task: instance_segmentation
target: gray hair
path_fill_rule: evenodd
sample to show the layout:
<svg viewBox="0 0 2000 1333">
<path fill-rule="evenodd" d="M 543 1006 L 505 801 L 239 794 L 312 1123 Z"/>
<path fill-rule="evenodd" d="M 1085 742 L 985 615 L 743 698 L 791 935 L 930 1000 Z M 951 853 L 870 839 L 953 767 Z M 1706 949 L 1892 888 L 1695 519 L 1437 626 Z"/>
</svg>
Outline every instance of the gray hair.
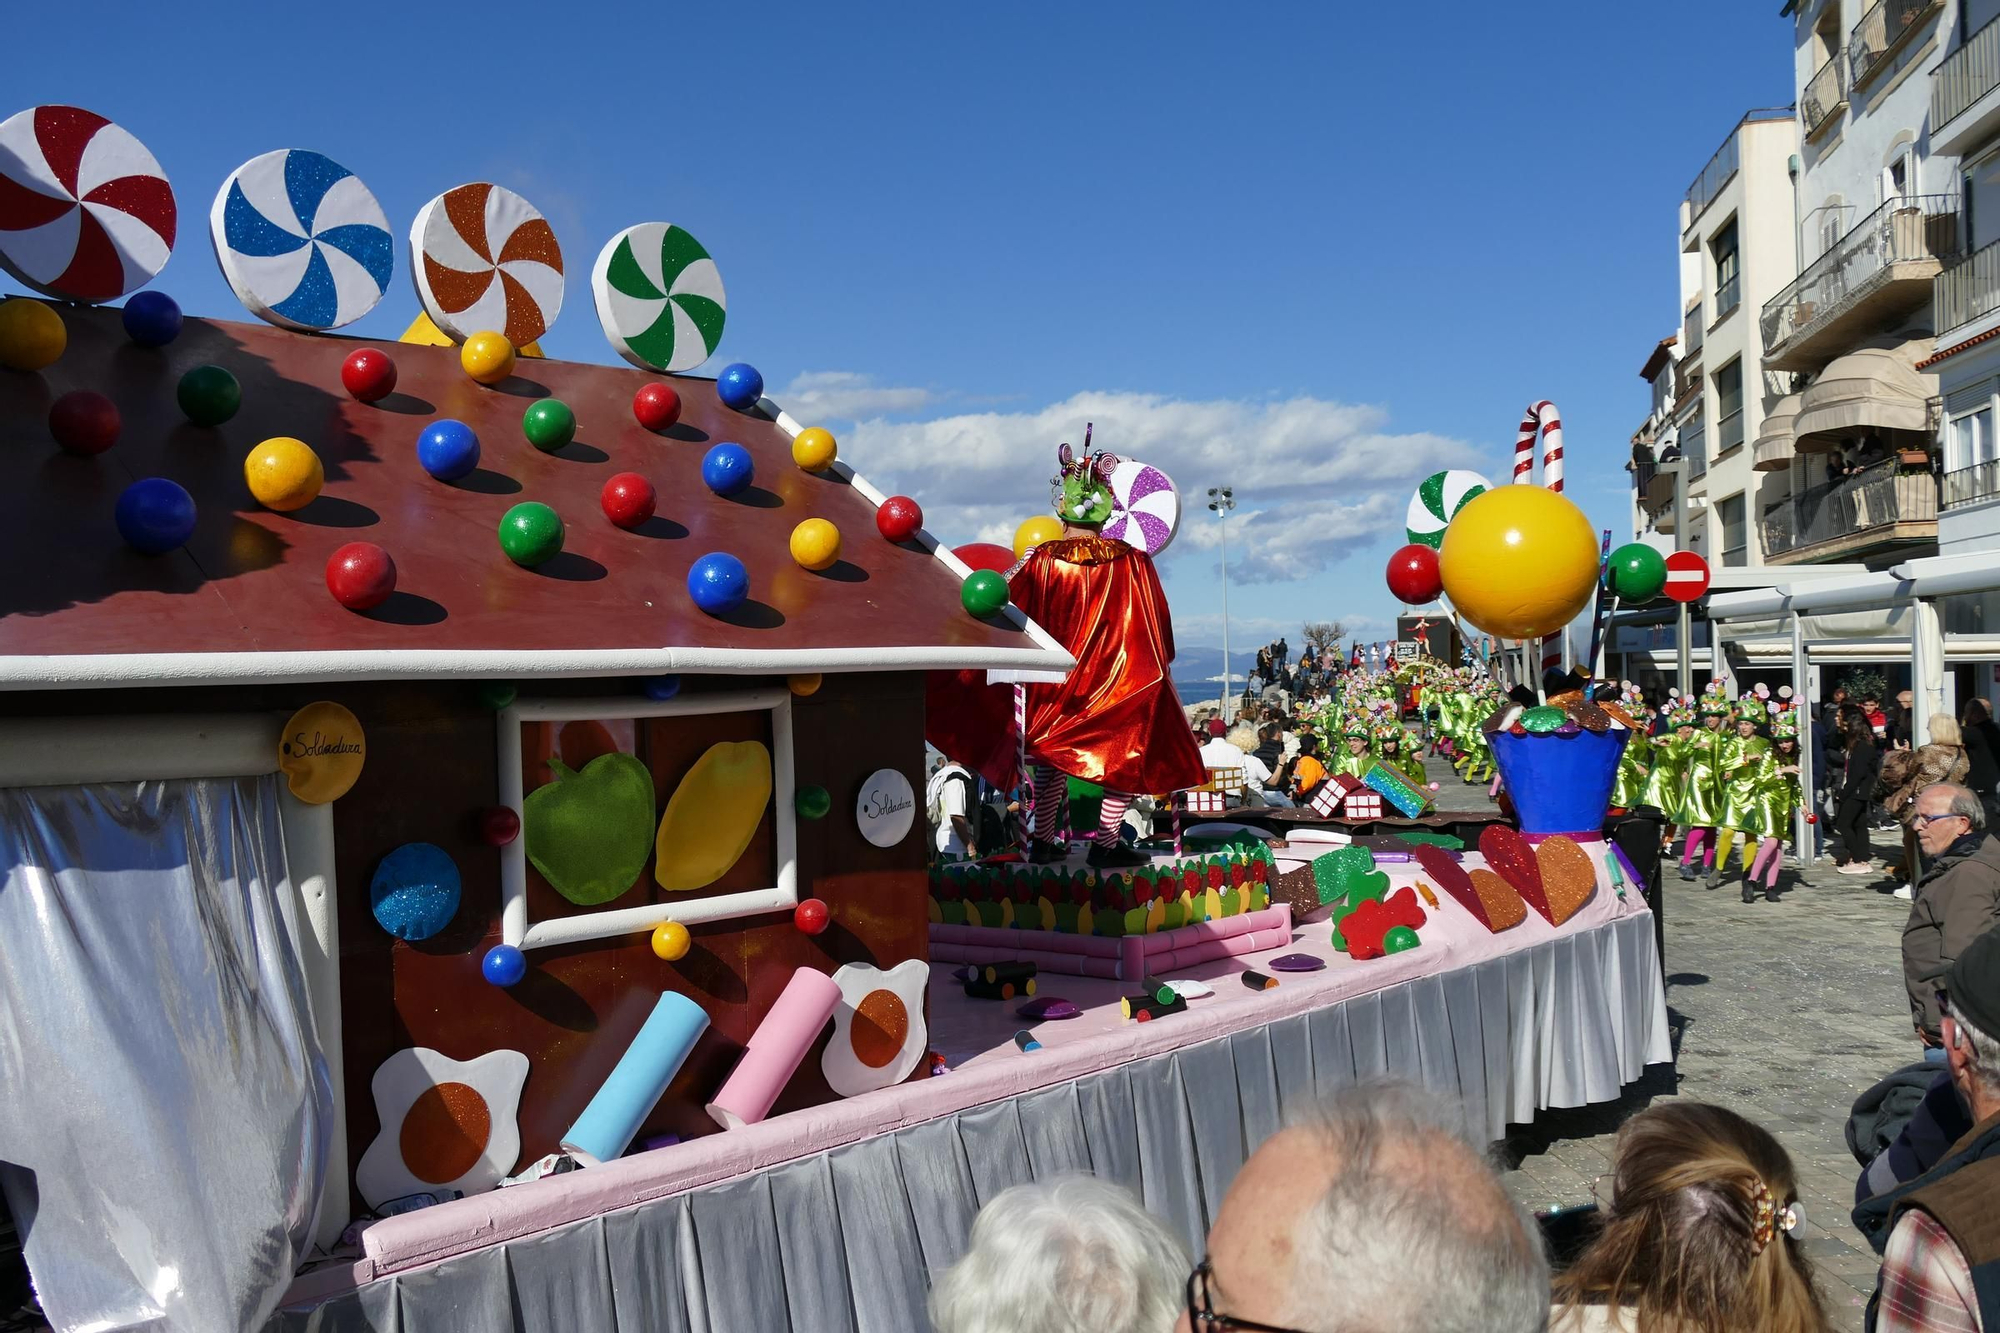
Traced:
<svg viewBox="0 0 2000 1333">
<path fill-rule="evenodd" d="M 1917 793 L 1918 800 L 1931 791 L 1945 791 L 1951 793 L 1950 805 L 1945 814 L 1965 816 L 1973 832 L 1984 832 L 1986 825 L 1985 809 L 1977 795 L 1968 788 L 1954 783 L 1936 783 L 1925 787 Z"/>
<path fill-rule="evenodd" d="M 1120 1185 L 1074 1175 L 1047 1182 L 1010 1187 L 986 1203 L 974 1221 L 967 1253 L 934 1285 L 928 1309 L 937 1333 L 1148 1333 L 1169 1329 L 1183 1308 L 1185 1286 L 1192 1264 L 1183 1245 Z"/>
<path fill-rule="evenodd" d="M 1533 1215 L 1508 1198 L 1485 1154 L 1465 1134 L 1459 1107 L 1413 1087 L 1377 1084 L 1344 1090 L 1295 1127 L 1318 1138 L 1336 1162 L 1336 1176 L 1324 1196 L 1304 1215 L 1287 1319 L 1305 1330 L 1380 1333 L 1419 1329 L 1434 1333 L 1541 1333 L 1550 1314 L 1549 1270 Z M 1467 1170 L 1484 1177 L 1485 1201 L 1464 1179 Z M 1453 1171 L 1456 1156 L 1466 1169 Z"/>
<path fill-rule="evenodd" d="M 1967 1021 L 1954 1009 L 1950 1014 L 1959 1032 L 1963 1034 L 1970 1047 L 1970 1076 L 1984 1087 L 1989 1094 L 2000 1097 L 2000 1041 Z"/>
</svg>

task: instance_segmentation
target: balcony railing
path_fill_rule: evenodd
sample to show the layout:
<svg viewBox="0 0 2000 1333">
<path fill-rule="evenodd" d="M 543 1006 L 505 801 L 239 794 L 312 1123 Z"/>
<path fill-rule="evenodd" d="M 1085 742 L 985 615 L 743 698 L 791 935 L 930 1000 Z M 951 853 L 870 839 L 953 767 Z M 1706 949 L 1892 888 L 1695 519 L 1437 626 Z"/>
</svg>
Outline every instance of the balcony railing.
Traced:
<svg viewBox="0 0 2000 1333">
<path fill-rule="evenodd" d="M 1737 172 L 1740 162 L 1739 130 L 1748 123 L 1792 119 L 1793 107 L 1759 108 L 1747 113 L 1730 132 L 1716 152 L 1691 184 L 1685 196 L 1688 212 L 1687 223 L 1691 226 Z"/>
<path fill-rule="evenodd" d="M 1955 195 L 1927 195 L 1891 198 L 1858 223 L 1765 306 L 1760 315 L 1760 329 L 1767 354 L 1802 330 L 1835 314 L 1849 297 L 1859 293 L 1891 264 L 1920 260 L 1944 260 L 1959 253 L 1958 222 L 1959 198 Z"/>
<path fill-rule="evenodd" d="M 1947 509 L 1959 505 L 1990 499 L 2000 494 L 2000 460 L 1988 460 L 1944 474 L 1942 481 L 1941 506 Z"/>
<path fill-rule="evenodd" d="M 1744 438 L 1744 416 L 1740 408 L 1722 417 L 1718 425 L 1717 454 L 1721 454 L 1741 445 Z"/>
<path fill-rule="evenodd" d="M 1936 522 L 1939 497 L 1938 483 L 1928 471 L 1904 472 L 1892 459 L 1836 481 L 1812 486 L 1768 511 L 1762 518 L 1764 549 L 1768 558 L 1842 539 L 1843 548 L 1858 549 L 1869 545 L 1869 536 L 1888 536 L 1897 524 Z"/>
<path fill-rule="evenodd" d="M 1848 48 L 1852 85 L 1858 88 L 1882 66 L 1892 54 L 1903 46 L 1922 21 L 1942 9 L 1944 0 L 1877 0 L 1851 32 Z"/>
<path fill-rule="evenodd" d="M 1686 476 L 1689 483 L 1702 478 L 1708 470 L 1708 459 L 1707 446 L 1697 418 L 1696 427 L 1690 431 L 1683 431 L 1681 438 L 1682 455 L 1686 463 Z"/>
<path fill-rule="evenodd" d="M 1729 314 L 1733 312 L 1740 303 L 1740 274 L 1732 276 L 1718 288 L 1715 301 L 1716 312 L 1715 319 L 1718 323 Z"/>
<path fill-rule="evenodd" d="M 1843 61 L 1836 55 L 1828 60 L 1810 80 L 1801 98 L 1800 110 L 1804 133 L 1809 138 L 1816 134 L 1847 105 L 1847 86 Z"/>
<path fill-rule="evenodd" d="M 1986 246 L 1941 272 L 1934 281 L 1934 321 L 1942 347 L 1944 337 L 1950 331 L 1973 322 L 2000 309 L 2000 241 Z"/>
<path fill-rule="evenodd" d="M 1931 119 L 1933 133 L 1968 109 L 1984 95 L 2000 85 L 2000 18 L 1988 22 L 1969 38 L 1940 65 L 1933 80 Z"/>
</svg>

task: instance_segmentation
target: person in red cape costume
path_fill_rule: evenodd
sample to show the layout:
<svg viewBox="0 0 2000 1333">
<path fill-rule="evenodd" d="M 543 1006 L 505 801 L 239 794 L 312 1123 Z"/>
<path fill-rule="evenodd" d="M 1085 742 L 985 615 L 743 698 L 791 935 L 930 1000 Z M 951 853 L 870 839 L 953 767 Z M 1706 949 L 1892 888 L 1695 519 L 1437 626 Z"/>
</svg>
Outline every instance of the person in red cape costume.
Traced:
<svg viewBox="0 0 2000 1333">
<path fill-rule="evenodd" d="M 1078 662 L 1062 683 L 1026 685 L 1026 750 L 1036 764 L 1034 831 L 1028 858 L 1039 863 L 1064 859 L 1068 849 L 1053 839 L 1069 775 L 1105 787 L 1100 823 L 1087 861 L 1099 868 L 1145 865 L 1149 858 L 1121 845 L 1118 831 L 1134 794 L 1165 793 L 1201 784 L 1206 770 L 1169 674 L 1175 651 L 1167 600 L 1150 556 L 1132 546 L 1099 535 L 1113 505 L 1107 478 L 1119 460 L 1108 453 L 1090 454 L 1088 426 L 1083 456 L 1077 459 L 1066 442 L 1059 450 L 1061 472 L 1051 481 L 1064 534 L 1031 549 L 1009 575 L 1010 601 L 1065 647 Z"/>
</svg>

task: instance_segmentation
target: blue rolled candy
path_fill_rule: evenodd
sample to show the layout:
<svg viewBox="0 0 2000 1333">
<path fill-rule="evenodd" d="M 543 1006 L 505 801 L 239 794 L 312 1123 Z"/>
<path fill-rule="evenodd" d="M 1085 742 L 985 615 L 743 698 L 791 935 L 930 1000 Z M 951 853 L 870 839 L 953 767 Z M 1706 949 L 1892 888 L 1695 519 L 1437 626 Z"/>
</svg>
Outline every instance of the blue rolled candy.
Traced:
<svg viewBox="0 0 2000 1333">
<path fill-rule="evenodd" d="M 171 343 L 180 334 L 183 323 L 182 310 L 174 299 L 163 292 L 142 290 L 129 298 L 122 311 L 122 323 L 129 338 L 139 346 L 158 347 Z"/>
<path fill-rule="evenodd" d="M 138 480 L 126 487 L 116 503 L 114 518 L 121 537 L 136 550 L 149 555 L 163 554 L 182 546 L 193 535 L 197 519 L 196 504 L 187 490 L 171 480 L 156 477 Z"/>
<path fill-rule="evenodd" d="M 734 363 L 724 368 L 716 380 L 718 396 L 726 406 L 741 411 L 754 406 L 763 396 L 764 385 L 762 376 L 754 367 L 744 363 Z"/>
<path fill-rule="evenodd" d="M 711 553 L 698 558 L 689 571 L 688 587 L 691 598 L 700 609 L 712 616 L 726 615 L 740 607 L 749 594 L 749 579 L 747 570 L 740 560 L 725 553 Z"/>
<path fill-rule="evenodd" d="M 726 497 L 735 496 L 749 487 L 754 479 L 754 461 L 748 450 L 735 442 L 722 442 L 711 447 L 704 456 L 701 470 L 704 484 L 715 494 Z"/>
<path fill-rule="evenodd" d="M 443 419 L 427 425 L 419 435 L 417 443 L 418 461 L 425 471 L 438 480 L 450 482 L 467 476 L 479 466 L 480 446 L 477 434 L 466 423 L 453 419 Z"/>
</svg>

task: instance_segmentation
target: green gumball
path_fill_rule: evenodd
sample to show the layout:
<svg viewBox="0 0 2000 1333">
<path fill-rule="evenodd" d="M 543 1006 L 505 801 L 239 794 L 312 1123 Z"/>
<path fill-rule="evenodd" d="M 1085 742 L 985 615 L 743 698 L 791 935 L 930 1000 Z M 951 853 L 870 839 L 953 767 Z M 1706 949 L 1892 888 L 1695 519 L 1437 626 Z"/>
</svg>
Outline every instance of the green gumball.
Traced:
<svg viewBox="0 0 2000 1333">
<path fill-rule="evenodd" d="M 523 567 L 534 567 L 544 563 L 562 550 L 564 538 L 563 524 L 556 512 L 547 505 L 530 501 L 515 505 L 506 512 L 499 526 L 499 538 L 503 550 L 510 560 Z"/>
<path fill-rule="evenodd" d="M 962 604 L 971 615 L 982 618 L 996 614 L 1008 604 L 1009 596 L 1007 583 L 999 573 L 989 570 L 980 570 L 973 573 L 964 581 L 961 591 Z"/>
<path fill-rule="evenodd" d="M 825 817 L 831 810 L 831 796 L 823 786 L 809 785 L 798 789 L 795 798 L 795 810 L 800 817 L 810 820 L 817 820 Z"/>
<path fill-rule="evenodd" d="M 1651 601 L 1661 593 L 1666 579 L 1666 568 L 1663 555 L 1650 544 L 1635 542 L 1618 547 L 1609 557 L 1610 590 L 1623 602 L 1629 605 L 1640 605 Z"/>
<path fill-rule="evenodd" d="M 232 373 L 218 365 L 207 364 L 192 368 L 181 377 L 177 387 L 177 402 L 189 421 L 197 426 L 212 427 L 222 424 L 232 418 L 240 408 L 242 400 L 241 385 Z"/>
<path fill-rule="evenodd" d="M 477 687 L 476 694 L 481 704 L 485 707 L 496 712 L 511 706 L 518 696 L 518 689 L 512 682 L 491 681 L 483 682 Z"/>
<path fill-rule="evenodd" d="M 574 412 L 562 401 L 554 398 L 543 398 L 531 404 L 523 416 L 523 432 L 529 443 L 541 452 L 555 452 L 564 448 L 574 440 L 577 424 Z"/>
<path fill-rule="evenodd" d="M 1418 935 L 1413 929 L 1403 926 L 1395 926 L 1386 931 L 1383 937 L 1383 949 L 1386 954 L 1400 953 L 1419 946 L 1421 942 Z"/>
</svg>

